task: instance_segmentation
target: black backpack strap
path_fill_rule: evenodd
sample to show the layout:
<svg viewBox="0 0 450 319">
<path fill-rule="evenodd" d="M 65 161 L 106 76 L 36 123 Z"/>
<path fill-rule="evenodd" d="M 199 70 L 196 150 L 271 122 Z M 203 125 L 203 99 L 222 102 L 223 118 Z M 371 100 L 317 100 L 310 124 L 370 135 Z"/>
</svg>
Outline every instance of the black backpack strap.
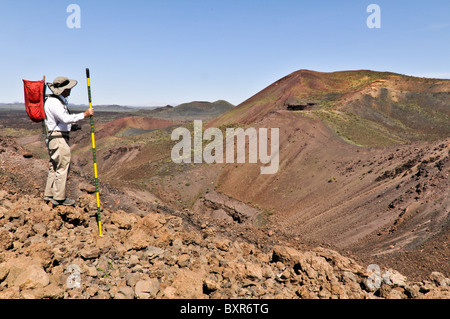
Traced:
<svg viewBox="0 0 450 319">
<path fill-rule="evenodd" d="M 66 105 L 64 101 L 61 99 L 59 95 L 51 94 L 50 93 L 49 97 L 53 97 L 58 99 L 65 107 L 67 110 L 69 114 L 73 114 L 72 113 L 68 107 L 68 105 Z"/>
</svg>

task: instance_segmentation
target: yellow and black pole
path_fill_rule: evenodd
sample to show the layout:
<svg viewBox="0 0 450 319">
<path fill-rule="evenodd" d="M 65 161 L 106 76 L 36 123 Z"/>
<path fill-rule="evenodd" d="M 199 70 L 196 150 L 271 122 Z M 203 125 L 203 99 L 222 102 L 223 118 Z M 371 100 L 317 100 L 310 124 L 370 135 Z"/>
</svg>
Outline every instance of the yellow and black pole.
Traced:
<svg viewBox="0 0 450 319">
<path fill-rule="evenodd" d="M 97 211 L 97 217 L 96 215 L 98 225 L 99 235 L 102 236 L 101 213 L 99 193 L 98 178 L 97 164 L 96 157 L 95 136 L 94 131 L 94 124 L 93 117 L 91 114 L 90 118 L 90 122 L 92 142 L 93 157 L 94 167 L 95 187 L 96 191 Z M 90 81 L 90 75 L 89 68 L 86 68 L 86 73 L 88 90 L 89 108 L 92 108 L 91 90 Z"/>
</svg>

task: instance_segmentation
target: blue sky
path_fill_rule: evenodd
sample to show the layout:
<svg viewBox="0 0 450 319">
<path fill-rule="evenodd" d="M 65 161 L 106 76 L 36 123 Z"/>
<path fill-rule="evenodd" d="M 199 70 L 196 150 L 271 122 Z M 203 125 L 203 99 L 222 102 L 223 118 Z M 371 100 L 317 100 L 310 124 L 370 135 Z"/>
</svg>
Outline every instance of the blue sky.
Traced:
<svg viewBox="0 0 450 319">
<path fill-rule="evenodd" d="M 71 103 L 87 104 L 85 68 L 90 67 L 93 104 L 150 105 L 176 104 L 197 100 L 212 101 L 223 99 L 237 105 L 285 75 L 300 69 L 308 69 L 326 72 L 359 69 L 368 69 L 428 77 L 450 78 L 450 0 L 415 1 L 387 0 L 318 0 L 314 1 L 264 0 L 132 0 L 124 1 L 102 0 L 0 0 L 0 102 L 23 101 L 22 79 L 36 80 L 46 75 L 49 82 L 61 74 L 79 81 L 70 98 Z M 367 28 L 367 6 L 373 3 L 381 7 L 381 29 Z M 72 2 L 81 8 L 81 28 L 68 28 L 66 22 L 71 13 L 65 11 Z"/>
</svg>

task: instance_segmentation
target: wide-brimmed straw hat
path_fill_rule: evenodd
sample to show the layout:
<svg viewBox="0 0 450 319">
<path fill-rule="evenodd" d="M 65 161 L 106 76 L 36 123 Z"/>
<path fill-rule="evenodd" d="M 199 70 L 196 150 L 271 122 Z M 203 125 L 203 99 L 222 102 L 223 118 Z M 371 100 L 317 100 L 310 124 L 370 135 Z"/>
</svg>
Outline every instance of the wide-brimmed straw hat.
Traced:
<svg viewBox="0 0 450 319">
<path fill-rule="evenodd" d="M 53 83 L 47 83 L 48 86 L 52 92 L 56 95 L 60 95 L 64 90 L 73 88 L 77 83 L 77 81 L 68 78 L 63 76 L 59 76 L 54 79 Z"/>
</svg>

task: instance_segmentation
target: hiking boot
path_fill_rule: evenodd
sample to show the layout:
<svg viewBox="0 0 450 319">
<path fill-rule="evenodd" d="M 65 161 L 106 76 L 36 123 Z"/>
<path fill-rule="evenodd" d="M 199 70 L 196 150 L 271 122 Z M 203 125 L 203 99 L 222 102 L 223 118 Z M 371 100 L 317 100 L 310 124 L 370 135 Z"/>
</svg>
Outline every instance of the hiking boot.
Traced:
<svg viewBox="0 0 450 319">
<path fill-rule="evenodd" d="M 45 202 L 47 203 L 51 201 L 52 201 L 53 197 L 49 196 L 45 196 L 44 199 Z"/>
<path fill-rule="evenodd" d="M 51 202 L 54 206 L 62 205 L 65 206 L 75 206 L 75 200 L 74 200 L 67 198 L 64 200 L 56 200 L 52 199 Z"/>
</svg>

